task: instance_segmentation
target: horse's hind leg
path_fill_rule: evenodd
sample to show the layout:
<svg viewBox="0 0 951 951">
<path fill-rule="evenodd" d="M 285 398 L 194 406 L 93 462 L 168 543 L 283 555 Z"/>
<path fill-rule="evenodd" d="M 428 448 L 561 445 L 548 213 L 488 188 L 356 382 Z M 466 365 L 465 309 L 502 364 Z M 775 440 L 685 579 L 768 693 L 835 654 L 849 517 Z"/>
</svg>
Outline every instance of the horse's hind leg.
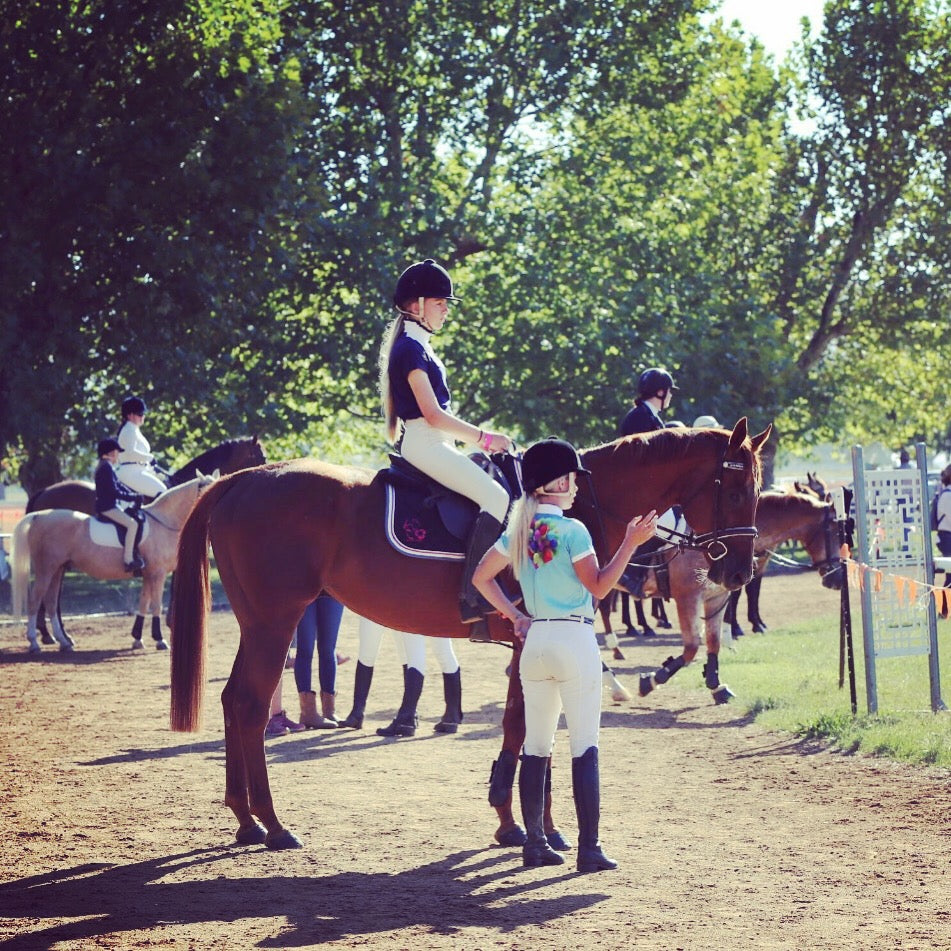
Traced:
<svg viewBox="0 0 951 951">
<path fill-rule="evenodd" d="M 656 632 L 648 623 L 644 612 L 642 600 L 634 600 L 637 619 L 642 629 L 641 634 L 645 637 L 652 637 L 656 636 Z"/>
<path fill-rule="evenodd" d="M 765 633 L 768 627 L 760 615 L 759 609 L 760 593 L 763 575 L 756 576 L 747 584 L 745 589 L 747 597 L 747 615 L 752 627 L 753 633 Z"/>
<path fill-rule="evenodd" d="M 521 651 L 516 645 L 510 667 L 509 684 L 505 711 L 503 715 L 503 747 L 497 759 L 493 762 L 489 782 L 488 801 L 496 810 L 500 824 L 494 836 L 499 844 L 506 846 L 521 846 L 528 840 L 525 831 L 515 820 L 512 808 L 512 796 L 519 755 L 525 738 L 525 711 L 519 671 Z"/>
</svg>

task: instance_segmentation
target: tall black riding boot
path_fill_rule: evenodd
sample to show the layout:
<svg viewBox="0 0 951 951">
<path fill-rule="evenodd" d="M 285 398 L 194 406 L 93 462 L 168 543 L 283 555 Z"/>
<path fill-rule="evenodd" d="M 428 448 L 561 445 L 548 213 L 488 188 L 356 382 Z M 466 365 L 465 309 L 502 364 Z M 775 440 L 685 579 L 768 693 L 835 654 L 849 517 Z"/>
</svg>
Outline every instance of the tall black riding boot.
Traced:
<svg viewBox="0 0 951 951">
<path fill-rule="evenodd" d="M 523 866 L 532 867 L 563 864 L 565 860 L 563 856 L 549 845 L 544 829 L 543 817 L 545 793 L 545 781 L 548 768 L 549 758 L 523 755 L 519 775 L 519 789 L 522 815 L 527 835 L 527 840 L 523 847 Z"/>
<path fill-rule="evenodd" d="M 417 708 L 424 681 L 424 675 L 417 669 L 409 666 L 405 669 L 404 678 L 404 690 L 401 705 L 393 722 L 387 727 L 377 729 L 377 735 L 393 737 L 397 736 L 410 737 L 414 736 L 418 725 L 417 714 Z"/>
<path fill-rule="evenodd" d="M 500 536 L 502 529 L 501 523 L 489 512 L 479 511 L 468 541 L 460 597 L 460 609 L 463 623 L 472 623 L 480 620 L 495 609 L 472 584 L 472 578 L 475 570 L 484 555 Z"/>
<path fill-rule="evenodd" d="M 598 747 L 589 747 L 582 756 L 573 758 L 572 763 L 572 773 L 573 791 L 579 829 L 577 868 L 579 872 L 587 872 L 616 869 L 618 863 L 605 856 L 601 848 L 598 835 L 600 814 L 600 791 Z"/>
<path fill-rule="evenodd" d="M 459 725 L 463 719 L 461 700 L 461 668 L 451 674 L 443 673 L 444 688 L 445 710 L 441 721 L 434 726 L 434 731 L 442 733 L 456 733 Z"/>
<path fill-rule="evenodd" d="M 363 724 L 366 703 L 373 676 L 373 667 L 364 665 L 358 659 L 355 672 L 353 703 L 351 711 L 347 718 L 338 722 L 339 727 L 344 728 L 361 729 Z"/>
</svg>

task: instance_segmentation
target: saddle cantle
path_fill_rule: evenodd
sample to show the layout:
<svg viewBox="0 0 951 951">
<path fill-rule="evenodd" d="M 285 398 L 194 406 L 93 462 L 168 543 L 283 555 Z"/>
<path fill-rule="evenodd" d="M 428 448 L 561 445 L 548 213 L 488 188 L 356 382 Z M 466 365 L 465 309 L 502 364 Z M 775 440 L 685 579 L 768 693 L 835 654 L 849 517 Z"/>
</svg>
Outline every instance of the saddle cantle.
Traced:
<svg viewBox="0 0 951 951">
<path fill-rule="evenodd" d="M 385 492 L 384 529 L 387 539 L 396 551 L 411 557 L 456 561 L 464 560 L 466 543 L 479 507 L 469 499 L 443 486 L 398 455 L 390 455 L 390 468 L 378 471 L 377 477 L 383 484 Z M 507 472 L 496 461 L 482 453 L 474 453 L 469 458 L 490 474 L 514 499 L 520 491 L 515 468 L 506 466 Z"/>
</svg>

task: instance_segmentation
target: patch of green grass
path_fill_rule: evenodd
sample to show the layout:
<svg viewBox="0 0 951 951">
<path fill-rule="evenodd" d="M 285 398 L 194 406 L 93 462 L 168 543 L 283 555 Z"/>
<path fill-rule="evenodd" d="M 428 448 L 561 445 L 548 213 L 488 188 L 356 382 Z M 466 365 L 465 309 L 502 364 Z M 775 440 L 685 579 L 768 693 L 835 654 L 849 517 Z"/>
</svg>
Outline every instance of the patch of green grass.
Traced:
<svg viewBox="0 0 951 951">
<path fill-rule="evenodd" d="M 868 714 L 860 614 L 853 617 L 857 710 L 852 714 L 848 670 L 845 666 L 843 684 L 839 686 L 840 643 L 839 620 L 837 615 L 797 625 L 773 628 L 765 635 L 748 635 L 738 642 L 735 651 L 722 652 L 720 674 L 736 695 L 735 703 L 745 707 L 761 726 L 823 741 L 844 752 L 859 752 L 905 762 L 951 768 L 951 712 L 932 713 L 928 657 L 878 658 L 876 665 L 878 689 L 878 714 Z M 940 692 L 945 704 L 951 705 L 951 623 L 938 620 L 938 653 L 941 678 Z"/>
</svg>

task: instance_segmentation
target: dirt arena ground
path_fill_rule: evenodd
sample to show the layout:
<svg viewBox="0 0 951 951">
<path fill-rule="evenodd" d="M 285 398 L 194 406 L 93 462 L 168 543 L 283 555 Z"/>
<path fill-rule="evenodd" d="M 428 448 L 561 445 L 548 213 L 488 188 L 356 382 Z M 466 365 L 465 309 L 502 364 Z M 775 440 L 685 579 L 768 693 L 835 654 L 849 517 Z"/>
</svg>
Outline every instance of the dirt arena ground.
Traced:
<svg viewBox="0 0 951 951">
<path fill-rule="evenodd" d="M 432 656 L 415 739 L 386 740 L 374 734 L 395 713 L 401 679 L 393 643 L 385 640 L 362 731 L 312 731 L 267 741 L 272 788 L 283 822 L 304 840 L 305 849 L 278 853 L 235 845 L 233 816 L 221 805 L 224 783 L 223 729 L 217 697 L 233 661 L 238 630 L 230 613 L 215 613 L 211 625 L 210 675 L 204 731 L 186 736 L 168 730 L 168 653 L 129 650 L 128 617 L 72 623 L 78 652 L 29 657 L 21 627 L 0 626 L 0 949 L 232 949 L 332 947 L 440 949 L 942 949 L 951 947 L 951 795 L 947 776 L 833 753 L 788 736 L 767 734 L 732 706 L 714 706 L 701 686 L 699 662 L 647 699 L 615 704 L 606 694 L 602 736 L 603 802 L 602 841 L 621 867 L 615 872 L 579 876 L 572 865 L 524 871 L 519 851 L 494 845 L 495 815 L 486 802 L 487 772 L 499 749 L 507 654 L 502 648 L 459 643 L 466 719 L 457 736 L 433 734 L 442 706 L 441 679 Z M 807 611 L 836 620 L 837 595 L 820 589 L 814 577 L 776 577 L 763 586 L 763 612 L 770 622 Z M 680 640 L 666 634 L 654 640 L 626 641 L 628 659 L 614 666 L 635 695 L 638 672 L 657 666 Z M 562 736 L 555 750 L 555 810 L 565 833 L 576 836 L 567 744 Z M 355 664 L 340 668 L 339 704 L 348 711 Z M 356 656 L 356 625 L 346 614 L 340 650 Z M 283 682 L 288 709 L 297 712 L 292 672 Z M 729 656 L 720 665 L 729 683 Z"/>
</svg>

